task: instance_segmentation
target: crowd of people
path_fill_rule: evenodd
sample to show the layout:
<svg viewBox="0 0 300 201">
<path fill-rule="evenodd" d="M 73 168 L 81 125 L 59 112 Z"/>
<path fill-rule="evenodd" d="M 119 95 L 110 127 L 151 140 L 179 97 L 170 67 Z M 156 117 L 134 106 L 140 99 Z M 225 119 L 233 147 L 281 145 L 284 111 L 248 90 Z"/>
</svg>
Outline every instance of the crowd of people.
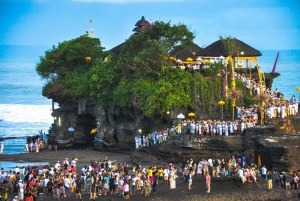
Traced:
<svg viewBox="0 0 300 201">
<path fill-rule="evenodd" d="M 25 145 L 25 151 L 26 153 L 35 152 L 39 152 L 43 150 L 45 150 L 46 144 L 45 146 L 45 141 L 43 141 L 41 137 L 39 137 L 35 140 L 31 140 L 30 142 L 27 141 Z"/>
<path fill-rule="evenodd" d="M 266 93 L 268 97 L 268 99 L 266 103 L 266 114 L 267 114 L 269 118 L 284 118 L 290 116 L 294 116 L 298 114 L 298 104 L 294 95 L 292 97 L 290 100 L 286 100 L 286 99 L 282 93 L 281 94 L 277 88 L 276 89 L 275 91 L 267 90 L 266 89 Z"/>
<path fill-rule="evenodd" d="M 266 181 L 269 190 L 274 187 L 280 187 L 290 190 L 299 188 L 299 172 L 290 174 L 283 172 L 281 173 L 268 171 L 264 165 L 260 169 L 256 166 L 254 155 L 248 157 L 242 155 L 240 156 L 233 156 L 227 160 L 219 157 L 214 159 L 212 158 L 196 161 L 191 158 L 186 161 L 181 162 L 178 166 L 172 163 L 158 166 L 154 165 L 144 166 L 139 162 L 133 164 L 121 163 L 107 158 L 97 161 L 93 160 L 81 169 L 77 169 L 78 158 L 71 159 L 65 158 L 62 162 L 58 161 L 55 165 L 47 165 L 42 168 L 29 166 L 6 171 L 2 168 L 0 174 L 0 200 L 8 200 L 8 198 L 15 197 L 14 200 L 34 201 L 45 196 L 60 200 L 72 197 L 82 201 L 82 193 L 88 194 L 91 200 L 104 196 L 120 196 L 126 199 L 139 194 L 148 197 L 153 193 L 155 193 L 161 188 L 173 190 L 177 188 L 177 180 L 180 179 L 184 181 L 187 191 L 191 190 L 193 185 L 193 181 L 201 181 L 206 187 L 206 193 L 210 193 L 212 180 L 216 182 L 219 177 L 237 177 L 243 184 L 252 182 L 256 183 L 259 177 Z"/>
<path fill-rule="evenodd" d="M 181 120 L 179 124 L 169 129 L 159 131 L 155 131 L 149 134 L 141 135 L 135 137 L 135 141 L 136 149 L 142 147 L 146 147 L 154 145 L 159 144 L 166 141 L 173 135 L 184 135 L 189 134 L 187 135 L 204 136 L 221 136 L 238 135 L 242 133 L 245 128 L 249 128 L 255 126 L 257 122 L 252 121 L 242 118 L 242 120 L 233 121 L 207 120 L 200 120 L 196 121 L 193 119 L 189 120 Z"/>
<path fill-rule="evenodd" d="M 284 118 L 290 116 L 294 116 L 299 113 L 298 112 L 298 104 L 294 95 L 292 96 L 290 100 L 286 99 L 283 93 L 280 93 L 280 92 L 277 87 L 274 91 L 268 88 L 265 88 L 265 86 L 262 86 L 262 90 L 263 90 L 266 97 L 266 100 L 264 100 L 264 111 L 270 119 L 271 118 Z M 261 93 L 261 88 L 259 83 L 255 79 L 251 79 L 240 73 L 235 73 L 235 77 L 245 83 L 246 89 L 251 90 L 252 90 L 252 94 L 255 96 L 259 96 Z M 259 110 L 257 105 L 252 107 L 257 111 Z"/>
</svg>

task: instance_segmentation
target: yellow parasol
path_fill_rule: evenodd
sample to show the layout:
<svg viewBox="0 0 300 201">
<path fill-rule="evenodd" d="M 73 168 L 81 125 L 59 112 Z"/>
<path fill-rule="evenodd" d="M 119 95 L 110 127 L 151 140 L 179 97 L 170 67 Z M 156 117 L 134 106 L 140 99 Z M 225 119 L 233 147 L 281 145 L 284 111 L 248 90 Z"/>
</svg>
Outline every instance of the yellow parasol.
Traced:
<svg viewBox="0 0 300 201">
<path fill-rule="evenodd" d="M 195 113 L 192 112 L 188 114 L 188 117 L 195 117 L 196 116 Z"/>
<path fill-rule="evenodd" d="M 109 57 L 105 57 L 104 62 L 110 62 L 110 61 Z"/>
<path fill-rule="evenodd" d="M 192 62 L 194 60 L 190 57 L 185 60 L 188 62 Z"/>
<path fill-rule="evenodd" d="M 176 61 L 176 58 L 174 57 L 169 57 L 170 60 L 175 61 Z"/>
<path fill-rule="evenodd" d="M 92 129 L 90 133 L 93 135 L 97 133 L 97 130 L 96 129 Z"/>
<path fill-rule="evenodd" d="M 219 105 L 224 105 L 225 103 L 225 102 L 221 100 L 221 101 L 218 102 Z"/>
<path fill-rule="evenodd" d="M 206 59 L 203 61 L 207 64 L 210 64 L 210 61 L 207 59 Z"/>
<path fill-rule="evenodd" d="M 85 58 L 86 62 L 90 62 L 91 61 L 91 57 L 90 56 L 86 56 Z"/>
</svg>

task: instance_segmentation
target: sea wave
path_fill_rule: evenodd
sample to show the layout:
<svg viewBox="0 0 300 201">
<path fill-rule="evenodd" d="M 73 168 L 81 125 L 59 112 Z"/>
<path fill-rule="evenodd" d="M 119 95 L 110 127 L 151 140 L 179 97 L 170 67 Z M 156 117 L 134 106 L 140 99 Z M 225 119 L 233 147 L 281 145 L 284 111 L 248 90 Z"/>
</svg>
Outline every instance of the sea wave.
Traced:
<svg viewBox="0 0 300 201">
<path fill-rule="evenodd" d="M 34 122 L 41 123 L 45 123 L 49 124 L 53 123 L 53 118 L 51 115 L 52 111 L 51 110 L 51 105 L 34 105 L 14 104 L 0 104 L 0 118 L 2 121 L 11 122 L 28 122 L 32 123 Z"/>
</svg>

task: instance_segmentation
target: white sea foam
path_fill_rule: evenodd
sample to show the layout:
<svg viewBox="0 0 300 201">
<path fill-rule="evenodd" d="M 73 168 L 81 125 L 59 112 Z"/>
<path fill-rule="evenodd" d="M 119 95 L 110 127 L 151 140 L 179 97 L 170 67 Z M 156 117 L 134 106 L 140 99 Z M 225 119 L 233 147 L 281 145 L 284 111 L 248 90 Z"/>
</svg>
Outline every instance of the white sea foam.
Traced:
<svg viewBox="0 0 300 201">
<path fill-rule="evenodd" d="M 0 119 L 7 122 L 29 122 L 34 123 L 32 122 L 46 123 L 50 124 L 53 123 L 53 118 L 51 115 L 52 111 L 51 110 L 51 105 L 33 105 L 13 104 L 0 104 Z"/>
</svg>

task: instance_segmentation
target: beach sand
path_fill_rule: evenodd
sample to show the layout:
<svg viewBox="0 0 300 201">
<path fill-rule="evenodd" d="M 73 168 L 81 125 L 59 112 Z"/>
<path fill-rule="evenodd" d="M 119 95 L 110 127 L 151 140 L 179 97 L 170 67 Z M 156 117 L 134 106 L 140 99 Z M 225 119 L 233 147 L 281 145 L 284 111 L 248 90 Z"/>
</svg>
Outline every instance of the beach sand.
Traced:
<svg viewBox="0 0 300 201">
<path fill-rule="evenodd" d="M 177 180 L 177 190 L 171 190 L 167 187 L 164 187 L 161 183 L 158 187 L 157 193 L 152 193 L 148 199 L 139 193 L 135 196 L 129 199 L 138 201 L 143 200 L 151 200 L 155 201 L 159 200 L 164 201 L 184 200 L 188 201 L 209 200 L 215 201 L 240 200 L 295 200 L 299 200 L 298 195 L 298 191 L 294 190 L 288 192 L 281 188 L 277 188 L 271 191 L 267 191 L 267 183 L 263 178 L 259 178 L 258 184 L 252 183 L 242 185 L 236 178 L 212 178 L 211 194 L 207 194 L 205 188 L 205 181 L 203 177 L 197 178 L 193 180 L 192 190 L 188 191 L 187 186 L 181 174 L 179 174 L 179 178 Z M 79 170 L 85 165 L 89 165 L 91 160 L 97 160 L 107 157 L 111 160 L 115 160 L 120 163 L 125 162 L 132 165 L 132 161 L 141 161 L 142 166 L 154 165 L 159 166 L 168 162 L 162 161 L 151 155 L 143 152 L 121 153 L 95 151 L 91 149 L 67 149 L 69 150 L 45 151 L 38 153 L 18 154 L 4 155 L 0 156 L 0 161 L 19 161 L 21 160 L 27 162 L 50 162 L 50 164 L 54 164 L 58 161 L 62 162 L 66 157 L 70 159 L 74 157 L 78 157 L 78 162 L 77 166 Z M 125 200 L 118 196 L 112 196 L 109 195 L 105 196 L 100 196 L 95 200 L 114 201 Z M 38 200 L 50 201 L 57 200 L 56 198 L 52 197 L 52 198 L 41 195 Z M 89 200 L 89 196 L 88 192 L 83 192 L 83 200 Z M 77 200 L 73 194 L 70 198 L 64 200 Z"/>
</svg>

